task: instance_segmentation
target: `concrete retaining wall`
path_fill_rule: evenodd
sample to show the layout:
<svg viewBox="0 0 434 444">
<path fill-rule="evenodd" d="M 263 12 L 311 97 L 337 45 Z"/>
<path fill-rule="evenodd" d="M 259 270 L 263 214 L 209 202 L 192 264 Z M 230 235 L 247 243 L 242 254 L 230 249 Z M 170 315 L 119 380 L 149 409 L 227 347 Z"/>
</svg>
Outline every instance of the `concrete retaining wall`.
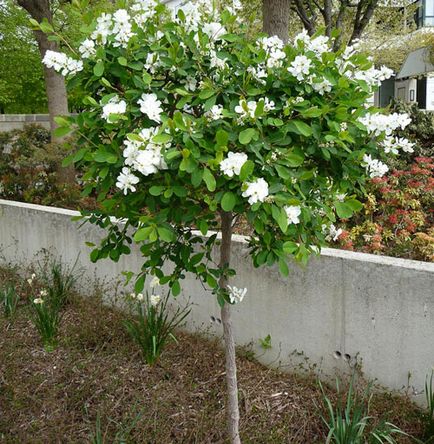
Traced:
<svg viewBox="0 0 434 444">
<path fill-rule="evenodd" d="M 10 131 L 16 129 L 23 129 L 25 125 L 32 124 L 37 124 L 42 126 L 47 129 L 50 129 L 49 118 L 49 114 L 0 114 L 0 132 L 5 132 Z"/>
<path fill-rule="evenodd" d="M 241 346 L 252 342 L 259 359 L 267 364 L 291 368 L 306 357 L 308 365 L 316 364 L 327 374 L 332 374 L 336 369 L 344 370 L 358 360 L 367 378 L 376 378 L 381 385 L 400 390 L 408 384 L 421 401 L 425 375 L 434 366 L 434 264 L 330 249 L 325 249 L 319 258 L 313 258 L 305 269 L 293 264 L 288 278 L 281 277 L 276 267 L 256 269 L 251 265 L 244 239 L 238 235 L 234 243 L 233 266 L 239 271 L 233 284 L 248 288 L 248 295 L 234 310 L 236 340 Z M 92 264 L 88 258 L 89 250 L 84 241 L 98 243 L 104 232 L 89 224 L 79 228 L 79 223 L 71 221 L 74 211 L 0 200 L 0 257 L 3 262 L 31 262 L 35 254 L 43 248 L 62 257 L 62 261 L 73 262 L 79 255 L 79 266 L 83 267 L 83 287 L 95 278 L 119 279 L 122 271 L 137 271 L 140 266 L 140 256 L 136 250 L 117 264 L 107 260 Z M 182 298 L 189 298 L 194 304 L 187 328 L 192 329 L 207 329 L 212 333 L 220 334 L 219 310 L 213 296 L 205 291 L 191 275 L 183 283 Z M 272 339 L 272 348 L 265 351 L 259 347 L 258 340 L 269 334 Z"/>
</svg>

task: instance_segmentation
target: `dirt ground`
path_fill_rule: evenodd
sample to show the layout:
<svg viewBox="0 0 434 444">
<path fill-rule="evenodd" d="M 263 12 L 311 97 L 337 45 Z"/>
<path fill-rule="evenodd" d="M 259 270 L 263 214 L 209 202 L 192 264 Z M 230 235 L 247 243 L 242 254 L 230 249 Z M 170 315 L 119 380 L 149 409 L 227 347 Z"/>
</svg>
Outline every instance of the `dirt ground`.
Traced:
<svg viewBox="0 0 434 444">
<path fill-rule="evenodd" d="M 14 322 L 7 321 L 0 312 L 0 443 L 83 443 L 92 442 L 99 421 L 104 443 L 225 443 L 225 401 L 224 358 L 218 342 L 197 335 L 177 334 L 178 343 L 171 343 L 156 366 L 150 367 L 144 363 L 138 349 L 126 333 L 122 322 L 126 315 L 118 310 L 103 305 L 96 296 L 88 298 L 75 297 L 65 310 L 62 321 L 59 345 L 54 352 L 46 353 L 30 320 L 27 301 L 24 293 Z M 298 376 L 268 369 L 255 362 L 247 353 L 240 353 L 238 364 L 242 443 L 325 443 L 326 429 L 321 419 L 322 405 L 320 390 L 314 375 Z M 376 418 L 385 418 L 415 436 L 420 436 L 422 432 L 421 412 L 404 396 L 383 394 L 374 396 L 371 414 Z M 0 274 L 0 284 L 11 277 L 3 270 Z M 327 388 L 327 392 L 334 398 L 333 389 Z M 400 443 L 412 442 L 401 438 Z"/>
</svg>

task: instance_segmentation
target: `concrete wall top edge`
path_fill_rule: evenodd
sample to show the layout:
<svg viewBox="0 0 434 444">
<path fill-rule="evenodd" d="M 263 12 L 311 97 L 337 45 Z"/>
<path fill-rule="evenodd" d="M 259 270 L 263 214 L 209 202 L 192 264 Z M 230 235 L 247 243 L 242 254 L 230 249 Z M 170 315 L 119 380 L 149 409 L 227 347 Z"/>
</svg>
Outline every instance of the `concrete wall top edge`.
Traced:
<svg viewBox="0 0 434 444">
<path fill-rule="evenodd" d="M 323 248 L 321 251 L 321 256 L 339 258 L 346 260 L 372 263 L 382 265 L 398 267 L 415 270 L 434 273 L 434 263 L 384 256 L 370 254 L 329 248 Z M 43 213 L 49 213 L 71 217 L 80 215 L 80 212 L 72 210 L 55 207 L 46 206 L 15 201 L 0 199 L 0 206 L 20 208 Z M 247 237 L 240 235 L 233 235 L 233 241 L 240 243 L 247 243 Z"/>
</svg>

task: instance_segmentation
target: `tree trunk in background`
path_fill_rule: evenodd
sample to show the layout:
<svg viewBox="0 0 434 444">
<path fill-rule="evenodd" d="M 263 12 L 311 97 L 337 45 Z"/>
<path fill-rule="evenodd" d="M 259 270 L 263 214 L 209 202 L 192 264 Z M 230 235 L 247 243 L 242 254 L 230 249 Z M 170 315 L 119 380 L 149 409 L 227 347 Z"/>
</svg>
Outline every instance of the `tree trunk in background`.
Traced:
<svg viewBox="0 0 434 444">
<path fill-rule="evenodd" d="M 226 406 L 228 432 L 231 444 L 241 444 L 239 433 L 239 413 L 238 396 L 237 375 L 236 362 L 235 343 L 232 329 L 231 314 L 231 304 L 225 303 L 221 310 L 221 314 L 224 334 L 226 365 L 227 403 Z M 229 266 L 230 260 L 232 231 L 232 214 L 229 212 L 221 212 L 221 225 L 222 239 L 220 249 L 220 262 L 219 266 L 221 270 Z M 227 287 L 228 281 L 227 276 L 221 275 L 219 282 L 219 286 L 223 289 Z"/>
<path fill-rule="evenodd" d="M 62 138 L 57 138 L 52 134 L 57 125 L 54 121 L 54 117 L 68 115 L 68 108 L 66 88 L 64 78 L 53 69 L 49 69 L 44 66 L 44 77 L 48 102 L 48 109 L 50 117 L 50 125 L 52 141 L 58 141 Z M 40 22 L 45 18 L 51 23 L 53 19 L 49 0 L 17 0 L 18 4 L 28 12 L 32 18 Z M 35 37 L 37 41 L 42 60 L 47 50 L 58 51 L 58 46 L 56 42 L 49 41 L 46 35 L 40 31 L 34 31 Z"/>
<path fill-rule="evenodd" d="M 55 136 L 53 132 L 57 126 L 54 120 L 55 116 L 64 116 L 69 114 L 66 87 L 64 78 L 53 69 L 48 69 L 44 64 L 44 78 L 48 103 L 48 109 L 50 122 L 51 138 L 51 142 L 62 142 L 64 138 Z M 39 22 L 46 18 L 50 24 L 53 18 L 50 6 L 50 0 L 17 0 L 18 4 L 28 12 L 32 18 Z M 48 40 L 47 35 L 40 31 L 34 31 L 35 37 L 37 41 L 42 60 L 47 50 L 58 51 L 58 43 Z M 59 165 L 57 171 L 57 178 L 59 183 L 67 183 L 71 184 L 75 182 L 75 171 L 73 166 L 63 168 Z"/>
<path fill-rule="evenodd" d="M 288 42 L 289 30 L 290 2 L 290 0 L 263 0 L 262 8 L 263 10 L 263 31 L 271 36 L 276 35 L 285 42 Z"/>
</svg>

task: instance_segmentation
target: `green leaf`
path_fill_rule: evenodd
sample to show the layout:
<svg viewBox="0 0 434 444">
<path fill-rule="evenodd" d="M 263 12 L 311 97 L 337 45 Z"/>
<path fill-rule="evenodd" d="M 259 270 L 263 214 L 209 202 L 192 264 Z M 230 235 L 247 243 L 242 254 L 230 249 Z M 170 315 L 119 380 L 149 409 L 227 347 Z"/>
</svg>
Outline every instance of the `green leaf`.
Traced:
<svg viewBox="0 0 434 444">
<path fill-rule="evenodd" d="M 223 129 L 219 129 L 216 134 L 216 138 L 217 146 L 226 146 L 228 142 L 229 138 L 229 134 L 224 130 Z"/>
<path fill-rule="evenodd" d="M 207 99 L 214 95 L 215 93 L 215 91 L 211 89 L 205 89 L 204 91 L 203 89 L 199 95 L 199 98 L 202 99 Z"/>
<path fill-rule="evenodd" d="M 72 131 L 70 127 L 58 127 L 53 131 L 53 135 L 56 137 L 62 137 L 68 134 Z"/>
<path fill-rule="evenodd" d="M 283 251 L 288 254 L 293 254 L 298 248 L 298 244 L 292 241 L 287 241 L 283 244 L 282 249 Z"/>
<path fill-rule="evenodd" d="M 140 293 L 143 291 L 144 287 L 145 279 L 145 275 L 142 275 L 136 280 L 134 288 L 135 293 Z"/>
<path fill-rule="evenodd" d="M 336 202 L 335 204 L 336 212 L 339 218 L 344 219 L 350 218 L 351 217 L 353 213 L 353 208 L 352 210 L 351 206 L 344 202 Z"/>
<path fill-rule="evenodd" d="M 153 229 L 153 227 L 149 226 L 147 227 L 139 228 L 136 232 L 133 237 L 135 241 L 135 242 L 139 242 L 148 239 Z"/>
<path fill-rule="evenodd" d="M 244 181 L 253 173 L 254 167 L 254 162 L 250 160 L 247 160 L 243 165 L 241 169 L 239 177 L 240 181 Z"/>
<path fill-rule="evenodd" d="M 289 269 L 286 261 L 282 258 L 280 258 L 279 261 L 279 269 L 282 275 L 286 277 L 289 275 Z"/>
<path fill-rule="evenodd" d="M 203 235 L 205 236 L 207 234 L 208 230 L 208 224 L 205 220 L 201 220 L 199 223 L 199 229 L 202 234 Z"/>
<path fill-rule="evenodd" d="M 213 175 L 209 169 L 208 168 L 204 168 L 203 173 L 203 179 L 206 185 L 208 190 L 212 192 L 215 191 L 216 187 L 216 181 Z"/>
<path fill-rule="evenodd" d="M 228 212 L 232 210 L 235 207 L 237 199 L 235 194 L 229 191 L 224 194 L 222 199 L 221 202 L 221 206 L 223 210 Z"/>
<path fill-rule="evenodd" d="M 287 123 L 285 127 L 286 127 L 288 131 L 307 137 L 311 136 L 313 132 L 311 127 L 304 122 L 303 122 L 299 120 L 292 120 Z"/>
<path fill-rule="evenodd" d="M 95 76 L 100 77 L 103 75 L 104 71 L 104 62 L 100 60 L 95 65 L 93 69 Z"/>
<path fill-rule="evenodd" d="M 252 128 L 247 128 L 249 129 L 244 130 L 239 133 L 239 142 L 242 144 L 247 145 L 252 139 L 254 137 L 257 135 L 257 131 L 256 130 Z"/>
<path fill-rule="evenodd" d="M 118 57 L 117 59 L 118 63 L 122 66 L 127 66 L 127 62 L 128 63 L 126 58 L 124 57 Z"/>
<path fill-rule="evenodd" d="M 162 194 L 165 188 L 164 186 L 153 186 L 149 188 L 149 193 L 154 196 L 158 196 Z"/>
<path fill-rule="evenodd" d="M 157 227 L 158 234 L 161 240 L 165 241 L 166 242 L 173 242 L 175 238 L 175 234 L 172 229 L 169 228 L 164 226 L 161 226 Z"/>
<path fill-rule="evenodd" d="M 357 212 L 359 211 L 363 208 L 363 204 L 359 201 L 355 199 L 350 199 L 345 201 L 345 203 L 354 211 L 352 212 Z"/>
<path fill-rule="evenodd" d="M 153 137 L 152 141 L 158 144 L 164 144 L 169 142 L 172 140 L 172 136 L 168 134 L 162 133 L 164 134 L 159 134 Z"/>
<path fill-rule="evenodd" d="M 180 288 L 179 280 L 175 280 L 172 285 L 171 288 L 173 296 L 175 296 L 175 297 L 179 295 L 181 291 L 181 286 Z"/>
<path fill-rule="evenodd" d="M 117 157 L 114 153 L 100 149 L 94 153 L 94 160 L 97 162 L 105 163 L 109 163 L 113 164 L 117 162 L 118 158 Z"/>
<path fill-rule="evenodd" d="M 285 233 L 287 229 L 288 225 L 288 219 L 286 213 L 284 209 L 276 206 L 277 205 L 273 205 L 271 209 L 272 209 L 272 215 L 274 220 L 278 223 L 279 227 L 283 233 Z"/>
<path fill-rule="evenodd" d="M 59 126 L 65 127 L 69 126 L 69 123 L 67 119 L 61 116 L 55 116 L 54 119 L 55 123 Z"/>
<path fill-rule="evenodd" d="M 45 17 L 39 25 L 39 27 L 43 33 L 47 34 L 49 33 L 53 33 L 54 31 L 53 27 L 48 21 Z"/>
</svg>

